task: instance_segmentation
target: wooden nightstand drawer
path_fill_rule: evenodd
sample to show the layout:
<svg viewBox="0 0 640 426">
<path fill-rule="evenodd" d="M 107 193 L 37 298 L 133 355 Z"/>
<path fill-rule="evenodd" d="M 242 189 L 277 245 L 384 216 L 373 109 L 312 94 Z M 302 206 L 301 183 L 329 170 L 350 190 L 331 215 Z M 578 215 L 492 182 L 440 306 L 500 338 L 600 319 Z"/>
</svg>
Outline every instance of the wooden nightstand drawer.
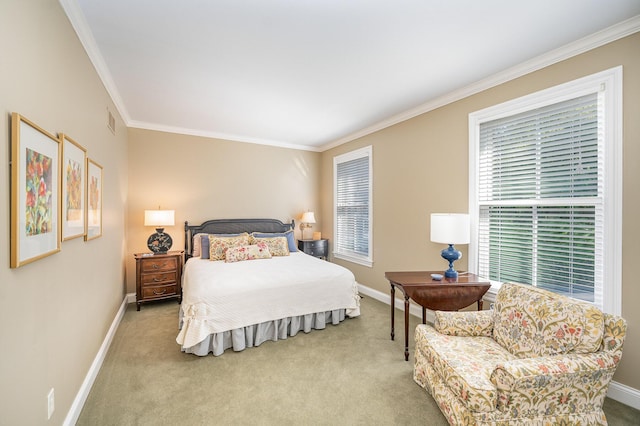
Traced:
<svg viewBox="0 0 640 426">
<path fill-rule="evenodd" d="M 328 255 L 328 239 L 321 239 L 319 240 L 298 240 L 298 249 L 305 253 L 316 257 L 320 257 L 326 259 Z"/>
<path fill-rule="evenodd" d="M 149 274 L 145 274 L 141 276 L 142 286 L 152 285 L 156 285 L 166 283 L 175 283 L 177 280 L 177 271 L 160 273 Z"/>
<path fill-rule="evenodd" d="M 142 271 L 143 273 L 163 271 L 172 271 L 177 269 L 177 259 L 174 257 L 156 258 L 152 257 L 148 257 L 141 260 L 142 264 Z"/>
<path fill-rule="evenodd" d="M 180 304 L 182 297 L 181 281 L 182 273 L 182 268 L 184 261 L 184 251 L 175 251 L 164 254 L 158 254 L 150 255 L 146 253 L 135 254 L 136 264 L 136 298 L 137 310 L 140 310 L 140 305 L 145 302 L 170 298 L 177 298 Z"/>
<path fill-rule="evenodd" d="M 177 286 L 175 283 L 171 285 L 157 286 L 147 286 L 143 287 L 142 291 L 142 295 L 144 299 L 150 299 L 154 298 L 172 296 L 177 294 Z"/>
<path fill-rule="evenodd" d="M 307 252 L 311 255 L 314 256 L 325 256 L 325 254 L 326 250 L 321 246 L 313 246 L 309 248 Z"/>
</svg>

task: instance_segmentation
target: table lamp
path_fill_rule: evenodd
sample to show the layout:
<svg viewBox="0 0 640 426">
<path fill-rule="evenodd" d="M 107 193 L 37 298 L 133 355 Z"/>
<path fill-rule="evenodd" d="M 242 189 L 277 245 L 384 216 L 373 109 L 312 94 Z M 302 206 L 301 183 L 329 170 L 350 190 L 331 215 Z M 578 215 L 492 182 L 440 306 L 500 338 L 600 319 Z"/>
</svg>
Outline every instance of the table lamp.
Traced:
<svg viewBox="0 0 640 426">
<path fill-rule="evenodd" d="M 312 224 L 316 223 L 314 212 L 308 211 L 304 212 L 300 220 L 301 221 L 300 225 L 301 235 L 302 239 L 304 239 L 304 229 L 307 228 L 311 228 Z"/>
<path fill-rule="evenodd" d="M 145 226 L 156 226 L 156 232 L 149 237 L 147 241 L 147 245 L 150 250 L 156 254 L 165 254 L 172 247 L 172 239 L 169 234 L 164 233 L 164 226 L 175 226 L 174 217 L 175 213 L 174 210 L 145 210 L 144 221 Z"/>
<path fill-rule="evenodd" d="M 470 240 L 470 223 L 468 214 L 444 213 L 435 213 L 431 215 L 431 242 L 449 244 L 448 248 L 442 250 L 441 256 L 449 262 L 449 269 L 445 271 L 445 277 L 450 278 L 458 278 L 458 273 L 453 267 L 454 262 L 462 257 L 462 253 L 454 248 L 454 244 L 468 244 Z"/>
</svg>

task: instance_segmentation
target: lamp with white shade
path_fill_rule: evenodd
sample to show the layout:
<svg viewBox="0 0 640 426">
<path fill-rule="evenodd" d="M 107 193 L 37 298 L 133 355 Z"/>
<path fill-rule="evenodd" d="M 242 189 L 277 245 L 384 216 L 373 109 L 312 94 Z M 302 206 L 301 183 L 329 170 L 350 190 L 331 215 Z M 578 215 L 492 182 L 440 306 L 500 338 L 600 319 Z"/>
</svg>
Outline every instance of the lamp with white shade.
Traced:
<svg viewBox="0 0 640 426">
<path fill-rule="evenodd" d="M 462 257 L 462 253 L 458 250 L 454 248 L 454 244 L 468 244 L 470 240 L 470 223 L 468 214 L 446 213 L 435 213 L 431 215 L 431 242 L 449 244 L 448 248 L 442 250 L 441 256 L 449 262 L 449 269 L 445 271 L 445 277 L 450 278 L 458 278 L 458 273 L 453 267 L 454 262 Z"/>
<path fill-rule="evenodd" d="M 316 223 L 314 212 L 309 211 L 305 212 L 304 212 L 300 220 L 300 224 L 301 236 L 303 240 L 304 238 L 304 229 L 307 228 L 311 228 L 312 224 Z"/>
<path fill-rule="evenodd" d="M 156 226 L 156 232 L 149 237 L 147 241 L 147 245 L 150 250 L 156 254 L 165 254 L 172 247 L 172 239 L 169 234 L 164 233 L 164 226 L 175 226 L 175 210 L 145 210 L 144 219 L 144 226 Z"/>
</svg>

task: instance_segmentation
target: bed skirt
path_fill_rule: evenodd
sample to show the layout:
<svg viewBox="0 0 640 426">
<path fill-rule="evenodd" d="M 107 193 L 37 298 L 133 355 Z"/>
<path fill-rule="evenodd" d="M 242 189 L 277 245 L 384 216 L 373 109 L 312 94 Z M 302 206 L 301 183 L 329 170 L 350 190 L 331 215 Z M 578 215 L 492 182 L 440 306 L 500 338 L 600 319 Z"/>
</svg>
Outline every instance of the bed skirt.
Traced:
<svg viewBox="0 0 640 426">
<path fill-rule="evenodd" d="M 288 336 L 294 336 L 300 331 L 308 333 L 313 329 L 324 329 L 327 324 L 337 325 L 347 317 L 344 309 L 330 311 L 303 315 L 265 322 L 228 331 L 211 334 L 200 343 L 188 348 L 182 347 L 182 351 L 200 356 L 205 356 L 212 352 L 214 356 L 222 355 L 226 349 L 232 348 L 235 352 L 257 346 L 266 341 L 275 341 L 287 339 Z M 182 310 L 180 309 L 179 325 L 182 326 Z"/>
</svg>

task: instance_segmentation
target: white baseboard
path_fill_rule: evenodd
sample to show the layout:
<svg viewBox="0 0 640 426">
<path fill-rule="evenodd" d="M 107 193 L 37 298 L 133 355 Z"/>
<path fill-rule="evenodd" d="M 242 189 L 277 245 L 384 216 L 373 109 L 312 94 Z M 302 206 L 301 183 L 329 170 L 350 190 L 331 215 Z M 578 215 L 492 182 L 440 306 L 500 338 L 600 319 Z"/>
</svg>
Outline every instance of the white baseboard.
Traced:
<svg viewBox="0 0 640 426">
<path fill-rule="evenodd" d="M 619 402 L 632 407 L 640 411 L 640 391 L 636 389 L 620 383 L 612 381 L 609 387 L 607 394 L 608 397 Z"/>
<path fill-rule="evenodd" d="M 358 283 L 359 291 L 362 294 L 371 297 L 388 305 L 390 305 L 390 293 L 384 293 Z M 422 317 L 422 308 L 410 300 L 410 314 L 420 318 Z M 404 312 L 404 298 L 395 297 L 395 308 L 399 309 Z M 433 323 L 435 318 L 432 310 L 427 310 L 427 321 Z M 396 296 L 398 293 L 402 296 L 402 292 L 396 292 Z"/>
<path fill-rule="evenodd" d="M 636 389 L 620 383 L 612 381 L 607 392 L 607 396 L 612 399 L 636 409 L 640 410 L 640 391 Z M 371 297 L 390 306 L 390 292 L 387 294 L 358 283 L 359 291 L 362 294 Z M 410 314 L 420 318 L 422 314 L 421 308 L 417 305 L 411 302 L 410 307 Z M 404 311 L 404 300 L 395 297 L 395 307 L 400 310 Z M 433 311 L 427 310 L 427 321 L 433 322 L 434 316 Z M 493 298 L 491 302 L 495 301 L 495 295 Z M 492 299 L 491 297 L 485 299 Z"/>
<path fill-rule="evenodd" d="M 128 293 L 125 297 L 109 329 L 97 354 L 93 361 L 85 378 L 79 390 L 63 423 L 66 426 L 71 426 L 76 424 L 93 384 L 103 363 L 111 343 L 126 309 L 127 304 L 130 300 L 130 296 Z M 133 300 L 135 303 L 135 294 L 133 294 Z"/>
</svg>

